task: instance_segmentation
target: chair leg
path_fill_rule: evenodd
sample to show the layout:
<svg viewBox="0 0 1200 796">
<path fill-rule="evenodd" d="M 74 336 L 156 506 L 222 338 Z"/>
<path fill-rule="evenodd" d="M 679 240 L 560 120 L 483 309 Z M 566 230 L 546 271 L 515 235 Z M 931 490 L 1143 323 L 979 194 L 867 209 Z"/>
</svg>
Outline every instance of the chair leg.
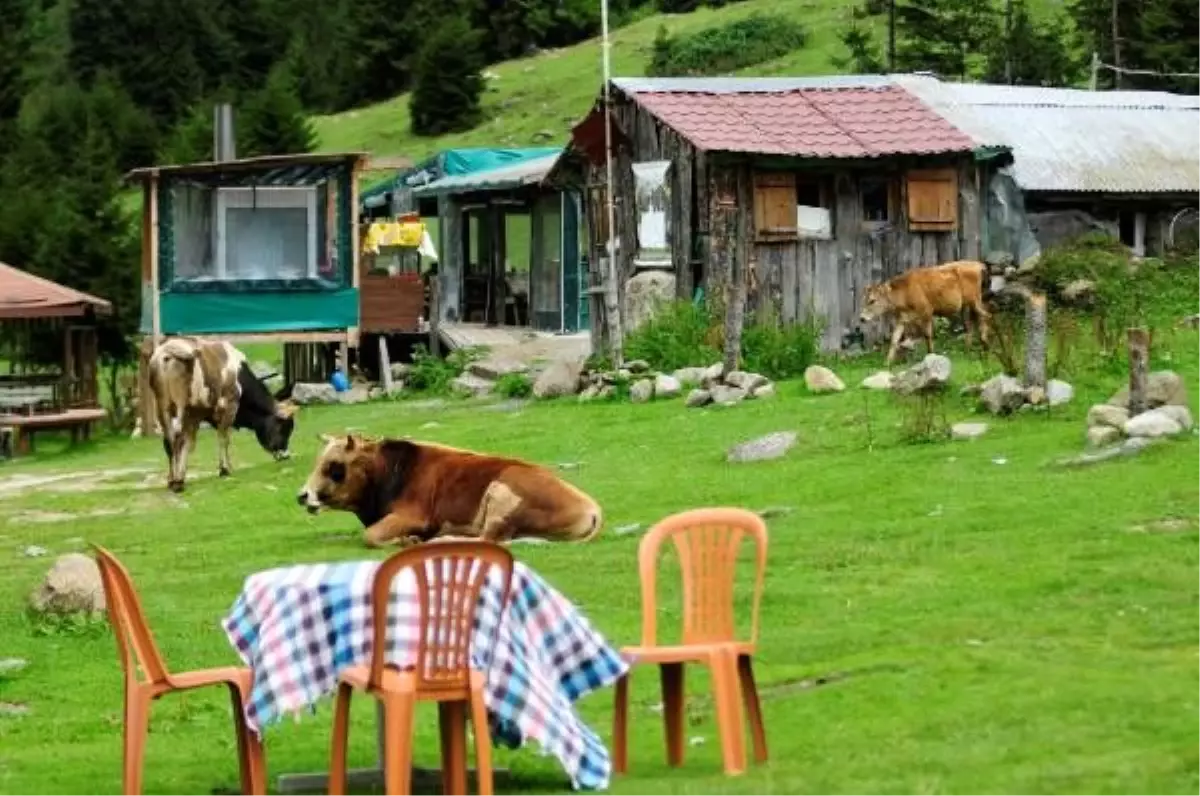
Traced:
<svg viewBox="0 0 1200 796">
<path fill-rule="evenodd" d="M 467 789 L 466 718 L 466 702 L 440 702 L 438 706 L 441 741 L 441 752 L 443 791 L 446 795 L 465 796 Z"/>
<path fill-rule="evenodd" d="M 622 775 L 627 772 L 628 764 L 628 718 L 629 696 L 628 692 L 630 672 L 616 680 L 615 685 L 612 750 L 612 769 L 615 774 Z"/>
<path fill-rule="evenodd" d="M 123 742 L 123 788 L 126 796 L 138 796 L 142 791 L 142 782 L 144 751 L 148 728 L 150 701 L 148 694 L 140 688 L 135 686 L 126 690 Z"/>
<path fill-rule="evenodd" d="M 684 733 L 686 718 L 685 714 L 684 663 L 665 663 L 660 665 L 660 676 L 663 702 L 667 753 L 667 761 L 670 766 L 677 767 L 683 764 L 685 745 Z"/>
<path fill-rule="evenodd" d="M 350 703 L 354 688 L 345 683 L 339 683 L 335 701 L 331 745 L 331 759 L 328 780 L 328 791 L 331 796 L 341 796 L 347 793 L 347 753 Z"/>
<path fill-rule="evenodd" d="M 475 738 L 475 749 L 477 776 L 477 789 L 480 796 L 492 796 L 494 792 L 493 769 L 491 755 L 491 739 L 483 690 L 472 689 L 470 695 L 470 705 L 471 717 Z"/>
<path fill-rule="evenodd" d="M 764 721 L 759 697 L 753 672 L 751 655 L 738 655 L 738 671 L 741 693 L 750 726 L 755 763 L 765 763 L 768 759 L 768 752 Z"/>
<path fill-rule="evenodd" d="M 413 724 L 415 703 L 415 695 L 408 693 L 397 695 L 390 695 L 384 699 L 384 742 L 385 748 L 384 769 L 385 791 L 388 796 L 411 793 Z"/>
<path fill-rule="evenodd" d="M 730 650 L 722 650 L 715 653 L 712 662 L 712 684 L 719 734 L 721 741 L 724 771 L 728 775 L 743 774 L 745 769 L 744 734 L 741 699 L 739 697 L 737 666 L 734 653 Z"/>
<path fill-rule="evenodd" d="M 234 725 L 238 748 L 240 780 L 243 794 L 251 794 L 256 796 L 266 793 L 265 756 L 261 739 L 246 723 L 244 711 L 245 700 L 240 687 L 231 683 L 230 688 Z"/>
</svg>

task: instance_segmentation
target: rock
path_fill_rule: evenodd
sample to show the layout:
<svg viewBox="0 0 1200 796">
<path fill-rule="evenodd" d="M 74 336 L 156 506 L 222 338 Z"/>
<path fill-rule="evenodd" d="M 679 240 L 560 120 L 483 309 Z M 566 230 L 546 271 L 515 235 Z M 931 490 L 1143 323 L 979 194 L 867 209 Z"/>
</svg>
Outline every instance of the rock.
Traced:
<svg viewBox="0 0 1200 796">
<path fill-rule="evenodd" d="M 408 363 L 396 363 L 391 365 L 390 369 L 391 375 L 394 380 L 404 380 L 409 376 L 412 370 L 412 365 Z"/>
<path fill-rule="evenodd" d="M 677 397 L 681 394 L 682 386 L 679 381 L 673 376 L 665 374 L 659 374 L 655 377 L 653 387 L 656 398 L 672 398 Z"/>
<path fill-rule="evenodd" d="M 528 373 L 528 366 L 518 361 L 501 358 L 489 358 L 468 364 L 467 372 L 476 377 L 494 382 L 504 376 L 515 373 Z"/>
<path fill-rule="evenodd" d="M 889 371 L 879 371 L 867 377 L 859 384 L 861 388 L 873 390 L 889 390 L 892 388 L 895 376 Z"/>
<path fill-rule="evenodd" d="M 579 382 L 582 369 L 582 362 L 569 359 L 560 359 L 551 363 L 538 376 L 533 386 L 533 395 L 537 398 L 550 398 L 576 394 L 579 388 Z"/>
<path fill-rule="evenodd" d="M 782 457 L 796 444 L 798 437 L 797 433 L 793 431 L 771 433 L 762 437 L 735 445 L 727 451 L 726 460 L 730 462 L 747 462 L 768 460 Z"/>
<path fill-rule="evenodd" d="M 371 397 L 371 392 L 370 387 L 364 384 L 357 384 L 342 393 L 336 393 L 337 398 L 336 402 L 344 404 L 356 404 L 368 402 Z"/>
<path fill-rule="evenodd" d="M 312 383 L 300 382 L 293 385 L 292 396 L 293 402 L 299 405 L 324 404 L 334 404 L 339 402 L 339 397 L 337 392 L 331 384 L 325 383 Z"/>
<path fill-rule="evenodd" d="M 1093 447 L 1102 447 L 1117 442 L 1122 438 L 1122 434 L 1121 430 L 1115 427 L 1107 425 L 1098 425 L 1088 428 L 1086 435 L 1088 444 Z"/>
<path fill-rule="evenodd" d="M 630 387 L 630 398 L 633 403 L 645 403 L 650 401 L 654 396 L 654 382 L 649 379 L 642 379 L 633 383 Z"/>
<path fill-rule="evenodd" d="M 650 366 L 648 362 L 640 359 L 636 359 L 625 363 L 625 368 L 632 374 L 639 374 L 648 372 L 650 370 Z"/>
<path fill-rule="evenodd" d="M 1147 437 L 1152 438 L 1170 436 L 1182 433 L 1186 430 L 1173 416 L 1158 409 L 1154 409 L 1132 417 L 1127 421 L 1123 429 L 1124 433 L 1130 437 Z"/>
<path fill-rule="evenodd" d="M 1183 430 L 1190 430 L 1193 425 L 1192 417 L 1187 407 L 1176 405 L 1166 405 L 1153 410 L 1165 414 L 1171 417 L 1180 425 Z"/>
<path fill-rule="evenodd" d="M 1060 461 L 1059 466 L 1075 466 L 1088 465 L 1119 457 L 1136 455 L 1147 448 L 1164 440 L 1145 437 L 1133 437 L 1126 440 L 1121 444 L 1108 447 L 1092 452 L 1088 452 Z"/>
<path fill-rule="evenodd" d="M 29 708 L 26 704 L 11 702 L 0 702 L 0 716 L 15 717 L 26 715 L 29 713 Z"/>
<path fill-rule="evenodd" d="M 102 583 L 97 563 L 89 556 L 79 553 L 70 553 L 59 557 L 46 576 L 42 585 L 32 592 L 29 597 L 30 608 L 39 613 L 52 613 L 67 614 L 80 612 L 93 613 L 103 612 L 106 606 Z"/>
<path fill-rule="evenodd" d="M 1150 373 L 1147 378 L 1146 395 L 1148 407 L 1151 409 L 1166 405 L 1176 405 L 1185 406 L 1189 405 L 1187 386 L 1181 377 L 1173 371 L 1166 370 Z M 1107 402 L 1112 405 L 1128 408 L 1128 384 L 1111 397 Z"/>
<path fill-rule="evenodd" d="M 748 393 L 740 388 L 724 385 L 714 385 L 710 391 L 713 402 L 719 405 L 727 406 L 734 405 L 743 401 Z"/>
<path fill-rule="evenodd" d="M 1196 329 L 1200 328 L 1200 314 L 1194 314 L 1180 319 L 1176 324 L 1177 327 Z"/>
<path fill-rule="evenodd" d="M 633 331 L 653 317 L 660 307 L 674 300 L 676 292 L 676 277 L 672 272 L 657 270 L 642 270 L 625 283 L 623 315 L 622 320 L 626 333 Z"/>
<path fill-rule="evenodd" d="M 761 509 L 756 512 L 762 519 L 770 519 L 775 517 L 788 515 L 794 512 L 794 507 L 788 506 L 772 506 Z"/>
<path fill-rule="evenodd" d="M 982 391 L 982 385 L 976 384 L 967 384 L 962 387 L 959 392 L 960 396 L 965 397 L 978 397 Z"/>
<path fill-rule="evenodd" d="M 811 365 L 804 371 L 804 378 L 807 388 L 814 393 L 842 392 L 845 388 L 844 383 L 830 369 L 817 365 Z"/>
<path fill-rule="evenodd" d="M 578 399 L 579 402 L 587 402 L 596 399 L 599 395 L 602 388 L 600 385 L 592 384 L 587 387 L 579 394 Z"/>
<path fill-rule="evenodd" d="M 1091 407 L 1087 415 L 1087 426 L 1092 427 L 1111 427 L 1121 430 L 1129 419 L 1128 409 L 1108 404 L 1098 404 Z"/>
<path fill-rule="evenodd" d="M 893 379 L 892 390 L 902 395 L 909 395 L 943 389 L 947 385 L 951 376 L 952 368 L 950 360 L 942 355 L 933 353 L 927 355 L 918 363 L 903 371 Z"/>
<path fill-rule="evenodd" d="M 612 385 L 603 385 L 600 390 L 597 396 L 598 399 L 610 399 L 616 394 L 616 388 Z"/>
<path fill-rule="evenodd" d="M 1047 382 L 1046 389 L 1046 396 L 1048 404 L 1052 407 L 1062 405 L 1070 402 L 1074 396 L 1074 389 L 1072 385 L 1064 381 L 1053 379 Z"/>
<path fill-rule="evenodd" d="M 1047 398 L 1045 389 L 1037 385 L 1026 388 L 1025 393 L 1025 398 L 1026 404 L 1035 407 L 1045 404 Z"/>
<path fill-rule="evenodd" d="M 988 431 L 988 424 L 980 422 L 961 422 L 954 424 L 951 428 L 951 435 L 953 440 L 971 440 L 980 437 Z"/>
<path fill-rule="evenodd" d="M 455 378 L 451 383 L 452 388 L 460 392 L 476 397 L 484 396 L 490 394 L 494 388 L 494 382 L 470 372 L 464 372 Z"/>
<path fill-rule="evenodd" d="M 712 395 L 708 390 L 700 389 L 692 389 L 689 393 L 685 401 L 686 407 L 691 408 L 704 406 L 712 402 Z"/>
<path fill-rule="evenodd" d="M 1020 408 L 1025 402 L 1025 391 L 1020 381 L 1004 374 L 999 374 L 983 384 L 981 389 L 980 400 L 990 413 L 999 415 L 1007 414 Z"/>
<path fill-rule="evenodd" d="M 1080 278 L 1069 282 L 1062 290 L 1061 295 L 1064 300 L 1071 303 L 1081 303 L 1089 299 L 1094 292 L 1096 286 L 1094 281 L 1087 279 Z"/>
<path fill-rule="evenodd" d="M 42 546 L 34 545 L 30 545 L 24 549 L 23 554 L 26 557 L 42 557 L 48 554 L 48 550 Z"/>
<path fill-rule="evenodd" d="M 741 388 L 749 393 L 753 393 L 756 388 L 769 382 L 767 378 L 759 374 L 742 371 L 734 370 L 725 375 L 724 382 L 729 385 Z"/>
<path fill-rule="evenodd" d="M 643 523 L 629 523 L 617 527 L 612 530 L 615 535 L 622 536 L 637 533 L 643 529 Z"/>
<path fill-rule="evenodd" d="M 759 386 L 749 393 L 748 397 L 754 399 L 766 399 L 773 398 L 776 394 L 776 389 L 773 383 L 769 382 Z"/>
<path fill-rule="evenodd" d="M 4 659 L 0 659 L 0 676 L 11 674 L 21 671 L 28 666 L 28 661 L 21 658 L 8 658 Z"/>
<path fill-rule="evenodd" d="M 707 368 L 695 367 L 686 367 L 676 370 L 673 374 L 674 378 L 677 379 L 682 386 L 698 386 L 703 380 Z"/>
<path fill-rule="evenodd" d="M 724 375 L 724 367 L 723 363 L 715 363 L 704 370 L 700 383 L 702 387 L 708 387 L 714 384 L 721 383 Z"/>
</svg>

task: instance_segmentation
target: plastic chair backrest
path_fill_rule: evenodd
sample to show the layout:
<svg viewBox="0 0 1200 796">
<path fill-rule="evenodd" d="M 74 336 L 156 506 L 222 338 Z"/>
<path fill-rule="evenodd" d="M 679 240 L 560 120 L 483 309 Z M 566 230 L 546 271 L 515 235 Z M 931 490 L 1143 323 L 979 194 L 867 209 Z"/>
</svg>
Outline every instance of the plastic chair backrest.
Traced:
<svg viewBox="0 0 1200 796">
<path fill-rule="evenodd" d="M 758 514 L 739 508 L 701 508 L 674 514 L 660 521 L 648 531 L 640 543 L 638 555 L 643 607 L 642 646 L 652 647 L 657 645 L 657 570 L 660 548 L 668 539 L 673 542 L 679 558 L 683 590 L 683 615 L 682 644 L 688 645 L 735 642 L 734 591 L 738 553 L 743 539 L 748 536 L 754 542 L 756 554 L 756 571 L 753 594 L 750 643 L 758 643 L 759 612 L 765 574 L 768 540 L 767 527 Z"/>
<path fill-rule="evenodd" d="M 161 683 L 166 681 L 169 674 L 145 620 L 139 599 L 127 570 L 110 552 L 93 543 L 92 548 L 95 553 L 105 594 L 108 615 L 116 636 L 121 662 L 127 681 L 138 681 L 137 670 L 141 671 L 150 683 Z M 131 660 L 129 652 L 132 648 L 135 658 Z"/>
<path fill-rule="evenodd" d="M 416 683 L 418 691 L 461 690 L 469 685 L 471 643 L 474 633 L 476 609 L 492 568 L 500 570 L 502 588 L 498 616 L 502 617 L 508 601 L 514 563 L 511 553 L 501 546 L 485 542 L 463 541 L 426 544 L 399 552 L 384 561 L 375 575 L 372 588 L 374 635 L 369 685 L 377 689 L 382 681 L 385 665 L 387 620 L 392 582 L 401 571 L 411 571 L 415 579 L 418 610 L 416 664 Z M 488 641 L 489 650 L 494 644 L 500 625 L 498 620 Z"/>
</svg>

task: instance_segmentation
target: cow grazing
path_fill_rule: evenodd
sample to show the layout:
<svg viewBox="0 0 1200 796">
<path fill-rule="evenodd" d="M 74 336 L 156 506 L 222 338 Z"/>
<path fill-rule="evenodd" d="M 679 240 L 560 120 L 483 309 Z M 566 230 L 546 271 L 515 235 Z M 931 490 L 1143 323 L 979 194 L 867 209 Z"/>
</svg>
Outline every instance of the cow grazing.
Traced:
<svg viewBox="0 0 1200 796">
<path fill-rule="evenodd" d="M 979 322 L 981 343 L 986 345 L 989 337 L 989 314 L 983 304 L 984 279 L 986 272 L 985 264 L 975 261 L 957 261 L 941 265 L 913 269 L 886 282 L 869 286 L 866 291 L 864 306 L 860 316 L 864 323 L 886 316 L 896 316 L 886 363 L 892 364 L 905 330 L 909 328 L 919 328 L 924 336 L 929 353 L 933 351 L 933 320 L 935 316 L 950 317 L 963 313 L 969 340 L 972 333 L 971 315 Z"/>
<path fill-rule="evenodd" d="M 219 474 L 223 477 L 231 473 L 229 445 L 232 429 L 252 429 L 262 447 L 278 460 L 287 458 L 289 442 L 294 426 L 294 404 L 277 404 L 267 389 L 250 369 L 242 353 L 228 343 L 172 338 L 157 346 L 149 360 L 149 382 L 169 464 L 168 487 L 176 493 L 184 489 L 188 453 L 194 448 L 197 430 L 203 421 L 217 429 L 219 448 Z"/>
<path fill-rule="evenodd" d="M 600 532 L 603 513 L 593 499 L 543 467 L 520 460 L 472 452 L 426 442 L 393 439 L 373 440 L 353 436 L 328 438 L 308 480 L 298 495 L 298 502 L 315 515 L 322 507 L 353 512 L 365 527 L 364 542 L 374 548 L 388 543 L 406 545 L 428 541 L 440 535 L 466 536 L 499 543 L 525 536 L 557 541 L 589 541 Z"/>
</svg>

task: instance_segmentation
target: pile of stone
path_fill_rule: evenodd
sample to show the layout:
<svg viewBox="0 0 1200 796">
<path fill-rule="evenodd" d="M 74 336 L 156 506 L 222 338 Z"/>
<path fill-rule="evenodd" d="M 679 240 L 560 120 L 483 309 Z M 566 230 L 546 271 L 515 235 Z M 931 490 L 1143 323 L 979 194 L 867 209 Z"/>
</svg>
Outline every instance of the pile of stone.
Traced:
<svg viewBox="0 0 1200 796">
<path fill-rule="evenodd" d="M 756 373 L 738 370 L 724 371 L 723 363 L 716 363 L 706 368 L 690 367 L 677 370 L 673 375 L 680 384 L 692 388 L 688 393 L 685 402 L 687 407 L 695 408 L 713 404 L 723 406 L 735 405 L 745 400 L 769 398 L 775 396 L 775 385 L 769 378 Z"/>
<path fill-rule="evenodd" d="M 936 393 L 945 389 L 951 377 L 952 367 L 951 361 L 943 355 L 931 353 L 926 355 L 921 361 L 897 374 L 883 369 L 864 378 L 860 384 L 863 389 L 879 391 L 890 391 L 896 394 L 907 396 Z"/>
<path fill-rule="evenodd" d="M 774 393 L 774 385 L 769 379 L 758 374 L 735 370 L 725 374 L 722 362 L 706 367 L 685 367 L 670 373 L 655 371 L 644 360 L 632 360 L 619 370 L 583 371 L 580 376 L 581 391 L 578 400 L 586 401 L 610 397 L 616 393 L 618 384 L 628 384 L 631 402 L 644 403 L 654 399 L 672 399 L 681 396 L 685 388 L 691 388 L 686 399 L 687 407 L 698 407 L 711 404 L 732 405 L 747 399 L 771 397 Z"/>
<path fill-rule="evenodd" d="M 964 388 L 964 393 L 977 395 L 982 408 L 995 415 L 1006 415 L 1018 411 L 1033 411 L 1062 405 L 1070 402 L 1074 396 L 1074 388 L 1067 382 L 1055 379 L 1049 380 L 1044 388 L 1037 386 L 1026 387 L 1019 379 L 1005 374 L 999 374 L 980 385 Z"/>
<path fill-rule="evenodd" d="M 1185 381 L 1173 371 L 1165 370 L 1148 374 L 1146 392 L 1147 410 L 1130 416 L 1128 387 L 1122 388 L 1105 403 L 1092 406 L 1087 415 L 1087 441 L 1093 446 L 1099 447 L 1119 442 L 1126 437 L 1152 439 L 1178 435 L 1191 430 L 1193 423 L 1188 407 L 1188 394 Z"/>
</svg>

